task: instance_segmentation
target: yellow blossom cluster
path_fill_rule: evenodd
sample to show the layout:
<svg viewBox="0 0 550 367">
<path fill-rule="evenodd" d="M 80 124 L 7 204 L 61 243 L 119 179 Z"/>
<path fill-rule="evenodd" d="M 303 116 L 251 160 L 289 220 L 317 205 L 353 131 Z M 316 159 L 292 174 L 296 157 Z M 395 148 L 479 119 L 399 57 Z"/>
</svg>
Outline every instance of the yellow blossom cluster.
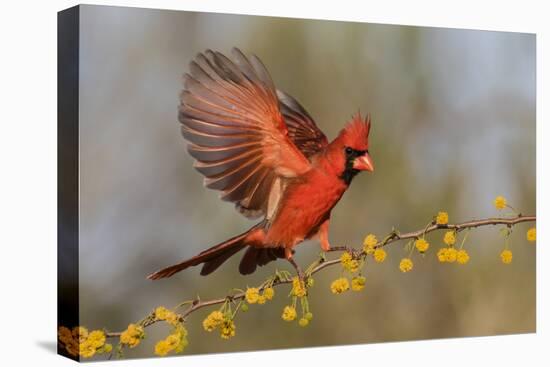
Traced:
<svg viewBox="0 0 550 367">
<path fill-rule="evenodd" d="M 281 317 L 284 321 L 290 322 L 296 320 L 297 316 L 297 311 L 295 306 L 294 305 L 290 305 L 284 307 Z M 311 312 L 307 311 L 307 312 L 303 309 L 302 308 L 303 315 L 298 321 L 299 326 L 304 327 L 306 327 L 310 322 L 313 318 L 313 314 Z"/>
<path fill-rule="evenodd" d="M 444 263 L 455 263 L 463 265 L 469 262 L 470 258 L 469 254 L 466 250 L 461 248 L 457 250 L 454 246 L 456 242 L 456 231 L 447 231 L 444 235 L 443 241 L 447 246 L 438 250 L 437 255 L 438 261 Z"/>
<path fill-rule="evenodd" d="M 283 320 L 287 321 L 291 321 L 295 320 L 297 316 L 297 312 L 294 306 L 285 306 L 285 307 L 281 316 Z"/>
<path fill-rule="evenodd" d="M 456 242 L 456 235 L 454 231 L 447 231 L 445 234 L 443 239 L 444 243 L 450 246 L 454 245 Z"/>
<path fill-rule="evenodd" d="M 354 291 L 360 291 L 365 287 L 366 279 L 364 276 L 357 276 L 351 279 L 351 289 Z"/>
<path fill-rule="evenodd" d="M 219 310 L 217 310 L 210 313 L 203 321 L 203 327 L 206 331 L 211 332 L 219 327 L 220 331 L 220 336 L 224 339 L 228 339 L 235 335 L 235 325 L 229 313 L 225 314 Z"/>
<path fill-rule="evenodd" d="M 179 315 L 172 311 L 167 309 L 162 306 L 160 306 L 155 309 L 155 317 L 157 320 L 164 321 L 173 326 L 176 326 L 179 322 Z"/>
<path fill-rule="evenodd" d="M 507 201 L 505 197 L 501 196 L 497 196 L 494 200 L 494 205 L 497 210 L 501 210 L 507 207 Z"/>
<path fill-rule="evenodd" d="M 381 263 L 386 259 L 387 255 L 386 251 L 380 247 L 379 248 L 375 248 L 378 242 L 377 237 L 373 234 L 368 234 L 365 238 L 363 242 L 363 253 L 367 254 L 371 254 L 376 262 Z"/>
<path fill-rule="evenodd" d="M 468 262 L 470 258 L 468 253 L 466 250 L 462 249 L 461 249 L 457 251 L 456 258 L 457 263 L 462 265 L 467 263 Z"/>
<path fill-rule="evenodd" d="M 174 328 L 173 332 L 164 339 L 156 343 L 155 348 L 155 354 L 160 356 L 164 356 L 173 351 L 176 353 L 181 353 L 185 348 L 188 344 L 187 335 L 187 331 L 184 326 L 180 322 Z"/>
<path fill-rule="evenodd" d="M 245 299 L 249 304 L 253 304 L 258 303 L 259 298 L 260 296 L 259 289 L 254 287 L 252 288 L 247 288 L 247 290 L 245 292 Z"/>
<path fill-rule="evenodd" d="M 386 259 L 387 255 L 387 254 L 385 250 L 381 248 L 376 248 L 378 249 L 374 250 L 373 257 L 376 262 L 381 263 Z"/>
<path fill-rule="evenodd" d="M 211 332 L 221 325 L 224 320 L 224 316 L 222 312 L 218 310 L 210 313 L 203 321 L 203 327 L 206 331 Z"/>
<path fill-rule="evenodd" d="M 62 326 L 58 328 L 58 339 L 65 349 L 69 355 L 73 356 L 77 356 L 79 352 L 79 336 L 78 327 L 72 330 L 76 330 L 75 337 L 69 328 Z"/>
<path fill-rule="evenodd" d="M 448 218 L 448 213 L 443 211 L 439 211 L 437 215 L 435 221 L 437 225 L 444 225 L 448 224 L 449 216 Z"/>
<path fill-rule="evenodd" d="M 400 260 L 399 268 L 403 273 L 411 271 L 413 268 L 413 263 L 411 259 L 409 258 L 404 258 Z"/>
<path fill-rule="evenodd" d="M 428 249 L 430 245 L 424 238 L 420 238 L 415 241 L 415 246 L 419 253 L 425 253 Z"/>
<path fill-rule="evenodd" d="M 128 325 L 127 329 L 121 333 L 120 338 L 120 342 L 122 345 L 126 345 L 132 348 L 136 347 L 145 336 L 144 330 L 142 326 L 138 325 L 132 323 Z"/>
<path fill-rule="evenodd" d="M 94 330 L 90 332 L 84 327 L 76 327 L 71 330 L 66 327 L 62 326 L 58 330 L 58 338 L 61 343 L 69 355 L 74 356 L 79 355 L 84 358 L 90 358 L 96 354 L 109 353 L 112 351 L 112 344 L 105 344 L 106 336 L 103 330 Z"/>
<path fill-rule="evenodd" d="M 375 251 L 375 247 L 378 242 L 377 237 L 373 234 L 368 234 L 365 238 L 363 242 L 363 252 L 366 254 L 370 254 L 374 252 Z"/>
<path fill-rule="evenodd" d="M 510 264 L 512 261 L 513 255 L 511 250 L 505 249 L 500 254 L 500 256 L 502 263 L 506 264 Z"/>
<path fill-rule="evenodd" d="M 302 280 L 297 276 L 296 276 L 292 278 L 292 289 L 291 294 L 294 296 L 298 297 L 302 297 L 306 296 L 307 292 L 306 285 L 305 285 L 303 280 Z"/>
<path fill-rule="evenodd" d="M 358 260 L 354 259 L 351 253 L 346 251 L 341 256 L 340 261 L 344 269 L 345 269 L 350 272 L 355 272 L 359 270 L 360 264 Z"/>
<path fill-rule="evenodd" d="M 275 292 L 272 286 L 265 288 L 260 294 L 260 289 L 255 287 L 251 288 L 247 288 L 245 292 L 245 299 L 247 303 L 252 304 L 263 304 L 267 301 L 273 299 Z"/>
<path fill-rule="evenodd" d="M 439 249 L 437 256 L 439 262 L 446 263 L 457 263 L 463 265 L 469 262 L 470 258 L 469 254 L 465 249 L 461 249 L 457 250 L 453 246 L 449 246 L 444 248 Z"/>
<path fill-rule="evenodd" d="M 332 293 L 335 294 L 339 294 L 344 292 L 348 290 L 349 288 L 349 282 L 347 278 L 343 277 L 342 277 L 333 281 L 330 287 Z"/>
<path fill-rule="evenodd" d="M 231 337 L 235 336 L 235 331 L 236 327 L 233 320 L 229 318 L 226 318 L 222 323 L 220 326 L 220 334 L 221 338 L 226 339 L 226 340 L 231 338 Z"/>
<path fill-rule="evenodd" d="M 526 234 L 526 237 L 529 242 L 533 242 L 536 241 L 536 229 L 537 228 L 533 227 L 529 229 Z"/>
<path fill-rule="evenodd" d="M 265 288 L 263 291 L 263 296 L 264 296 L 266 300 L 272 300 L 275 294 L 274 288 L 272 286 Z"/>
<path fill-rule="evenodd" d="M 453 247 L 445 247 L 447 248 L 442 248 L 438 250 L 437 256 L 439 261 L 442 262 L 452 263 L 456 262 L 457 258 L 457 250 Z"/>
</svg>

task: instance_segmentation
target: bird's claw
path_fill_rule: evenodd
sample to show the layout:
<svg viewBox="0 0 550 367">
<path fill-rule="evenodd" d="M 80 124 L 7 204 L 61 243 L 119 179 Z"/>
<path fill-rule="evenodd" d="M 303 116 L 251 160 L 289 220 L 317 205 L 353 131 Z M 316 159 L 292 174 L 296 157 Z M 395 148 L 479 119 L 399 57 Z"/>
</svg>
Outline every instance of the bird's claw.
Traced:
<svg viewBox="0 0 550 367">
<path fill-rule="evenodd" d="M 291 256 L 288 260 L 295 269 L 299 278 L 301 282 L 305 282 L 305 274 L 300 267 L 294 260 Z"/>
</svg>

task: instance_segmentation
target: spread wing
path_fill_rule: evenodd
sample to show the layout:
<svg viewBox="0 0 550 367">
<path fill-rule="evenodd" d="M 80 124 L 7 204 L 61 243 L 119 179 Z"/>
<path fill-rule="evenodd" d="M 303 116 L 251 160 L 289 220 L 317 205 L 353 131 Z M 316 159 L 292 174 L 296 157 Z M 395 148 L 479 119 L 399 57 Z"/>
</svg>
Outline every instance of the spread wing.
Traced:
<svg viewBox="0 0 550 367">
<path fill-rule="evenodd" d="M 234 202 L 239 210 L 248 217 L 257 217 L 268 213 L 268 205 L 276 205 L 281 193 L 285 186 L 281 184 L 282 179 L 296 177 L 312 168 L 308 159 L 313 146 L 304 139 L 305 133 L 313 128 L 319 131 L 305 110 L 291 97 L 284 95 L 280 102 L 276 90 L 269 74 L 259 59 L 253 56 L 248 59 L 238 49 L 233 48 L 233 62 L 220 53 L 208 50 L 199 54 L 190 65 L 190 73 L 185 75 L 179 110 L 179 119 L 182 124 L 182 133 L 189 142 L 188 151 L 196 160 L 194 167 L 205 176 L 205 185 L 209 188 L 221 191 L 221 199 Z"/>
<path fill-rule="evenodd" d="M 313 119 L 309 114 L 299 103 L 295 98 L 277 89 L 277 95 L 279 99 L 282 113 L 284 117 L 288 130 L 289 137 L 300 150 L 308 158 L 322 150 L 328 145 L 328 140 L 322 131 L 318 128 Z"/>
</svg>

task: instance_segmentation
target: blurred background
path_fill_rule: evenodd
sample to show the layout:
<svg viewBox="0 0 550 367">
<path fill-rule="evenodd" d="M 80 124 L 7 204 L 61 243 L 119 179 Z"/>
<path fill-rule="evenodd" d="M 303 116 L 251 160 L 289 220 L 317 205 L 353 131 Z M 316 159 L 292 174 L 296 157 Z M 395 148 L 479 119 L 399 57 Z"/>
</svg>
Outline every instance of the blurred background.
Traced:
<svg viewBox="0 0 550 367">
<path fill-rule="evenodd" d="M 80 91 L 80 324 L 119 332 L 160 305 L 170 307 L 199 295 L 203 299 L 218 298 L 234 287 L 254 286 L 278 269 L 291 269 L 287 262 L 272 263 L 246 278 L 238 273 L 239 254 L 207 278 L 199 276 L 199 268 L 192 268 L 166 280 L 152 282 L 145 278 L 148 273 L 193 255 L 250 227 L 254 223 L 239 215 L 229 203 L 220 202 L 215 191 L 203 189 L 202 176 L 194 170 L 177 122 L 178 94 L 183 86 L 181 78 L 195 54 L 209 48 L 228 54 L 233 45 L 262 58 L 278 88 L 299 99 L 331 140 L 358 109 L 372 114 L 371 151 L 377 171 L 358 176 L 331 215 L 331 244 L 360 246 L 365 235 L 372 232 L 381 237 L 395 227 L 404 232 L 421 228 L 440 210 L 448 211 L 452 222 L 497 215 L 491 201 L 500 194 L 525 214 L 535 213 L 535 35 L 528 34 L 415 27 L 109 7 L 85 6 L 81 8 Z M 487 227 L 472 232 L 465 246 L 472 258 L 467 266 L 440 264 L 434 255 L 441 244 L 442 233 L 428 236 L 432 246 L 424 258 L 415 253 L 414 271 L 403 275 L 398 269 L 399 259 L 406 255 L 401 243 L 388 246 L 388 258 L 383 264 L 366 264 L 367 288 L 362 292 L 332 296 L 328 285 L 341 274 L 336 267 L 318 274 L 309 300 L 315 318 L 307 329 L 280 320 L 281 309 L 289 302 L 288 288 L 277 287 L 275 300 L 238 316 L 236 336 L 227 342 L 216 333 L 203 332 L 201 321 L 211 309 L 194 313 L 187 322 L 190 343 L 185 353 L 191 354 L 535 332 L 535 246 L 524 239 L 528 224 L 517 226 L 510 240 L 514 258 L 512 265 L 503 266 L 498 255 L 505 244 L 496 227 Z M 126 352 L 125 357 L 151 357 L 154 344 L 169 331 L 160 325 L 149 328 L 145 345 Z M 296 259 L 305 266 L 315 259 L 320 250 L 317 242 L 306 242 L 298 247 Z"/>
</svg>

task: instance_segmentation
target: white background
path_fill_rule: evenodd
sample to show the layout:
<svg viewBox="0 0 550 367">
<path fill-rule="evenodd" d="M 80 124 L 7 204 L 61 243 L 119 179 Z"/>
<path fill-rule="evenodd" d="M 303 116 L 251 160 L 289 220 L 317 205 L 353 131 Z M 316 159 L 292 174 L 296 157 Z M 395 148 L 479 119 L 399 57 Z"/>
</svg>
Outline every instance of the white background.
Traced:
<svg viewBox="0 0 550 367">
<path fill-rule="evenodd" d="M 0 86 L 3 95 L 0 107 L 2 132 L 0 136 L 1 181 L 0 222 L 1 243 L 0 268 L 1 279 L 0 363 L 5 366 L 21 365 L 62 366 L 74 363 L 54 354 L 56 331 L 56 11 L 78 4 L 70 1 L 7 2 L 2 8 L 0 26 L 1 73 Z M 548 193 L 540 189 L 549 185 L 543 157 L 549 157 L 548 145 L 542 145 L 548 138 L 548 67 L 550 63 L 548 14 L 542 1 L 516 1 L 510 4 L 503 1 L 385 1 L 375 4 L 364 1 L 332 1 L 325 4 L 318 1 L 174 1 L 159 0 L 155 1 L 96 1 L 95 4 L 116 5 L 339 20 L 513 31 L 537 33 L 537 164 L 538 210 L 539 222 L 537 226 L 537 333 L 527 335 L 379 344 L 373 345 L 170 358 L 116 362 L 116 366 L 160 365 L 222 365 L 227 366 L 301 364 L 397 364 L 462 366 L 466 364 L 517 365 L 548 365 L 547 350 L 550 340 L 547 257 L 548 221 L 543 217 L 548 207 Z"/>
</svg>

